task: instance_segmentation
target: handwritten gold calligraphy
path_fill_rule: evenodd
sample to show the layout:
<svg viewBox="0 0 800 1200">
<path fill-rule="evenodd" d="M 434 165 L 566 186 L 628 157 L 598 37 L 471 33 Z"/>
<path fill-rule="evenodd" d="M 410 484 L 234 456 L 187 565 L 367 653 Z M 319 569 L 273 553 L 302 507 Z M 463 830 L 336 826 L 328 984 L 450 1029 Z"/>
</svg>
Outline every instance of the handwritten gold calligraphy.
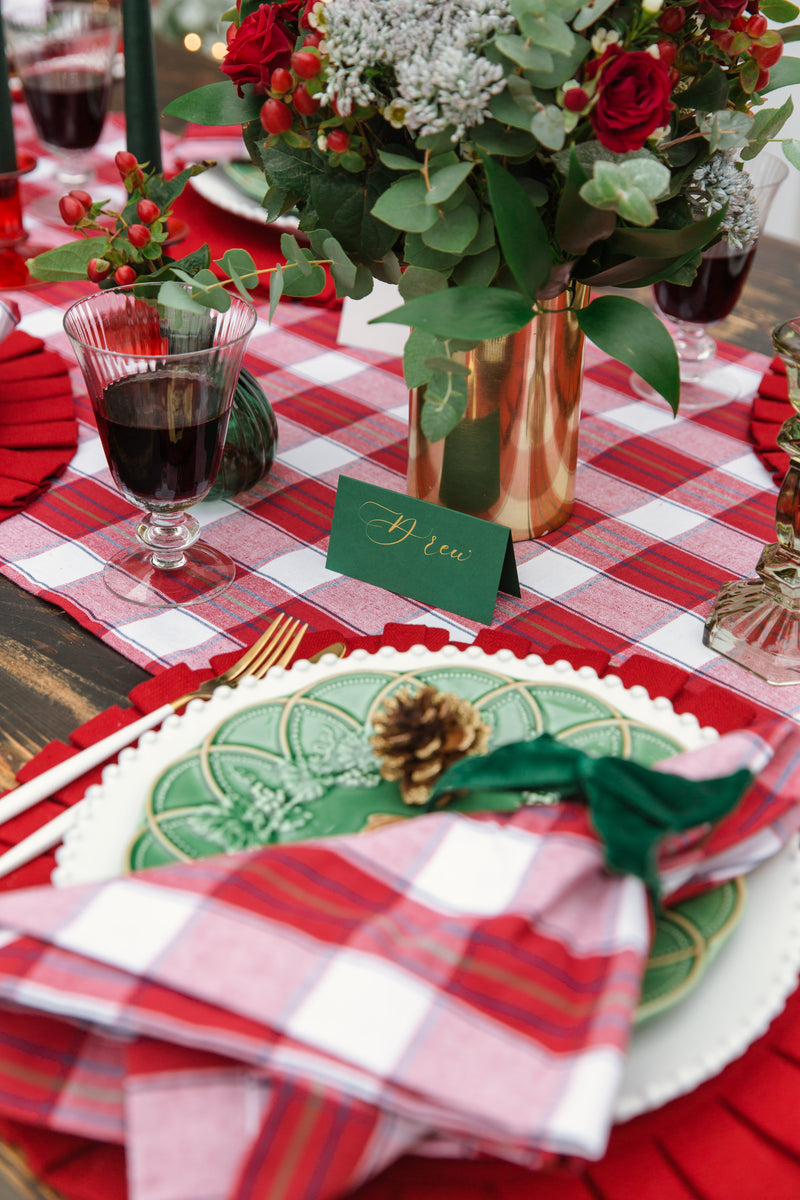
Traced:
<svg viewBox="0 0 800 1200">
<path fill-rule="evenodd" d="M 410 538 L 425 544 L 419 547 L 424 557 L 444 557 L 457 562 L 467 562 L 472 554 L 471 550 L 463 551 L 439 540 L 438 535 L 429 532 L 425 534 L 417 533 L 417 518 L 406 517 L 403 513 L 389 508 L 374 501 L 367 501 L 359 506 L 359 517 L 364 525 L 367 538 L 374 544 L 384 546 L 396 546 Z"/>
</svg>

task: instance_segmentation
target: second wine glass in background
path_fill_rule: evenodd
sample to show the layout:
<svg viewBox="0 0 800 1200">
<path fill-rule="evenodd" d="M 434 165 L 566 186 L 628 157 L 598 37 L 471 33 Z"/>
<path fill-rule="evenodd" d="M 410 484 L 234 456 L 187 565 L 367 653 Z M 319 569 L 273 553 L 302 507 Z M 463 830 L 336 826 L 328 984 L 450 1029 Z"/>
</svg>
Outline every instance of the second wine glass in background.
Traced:
<svg viewBox="0 0 800 1200">
<path fill-rule="evenodd" d="M 723 228 L 731 233 L 704 252 L 694 280 L 688 285 L 663 281 L 653 285 L 655 306 L 669 326 L 679 358 L 681 383 L 681 403 L 685 409 L 696 403 L 711 403 L 715 390 L 714 369 L 723 365 L 717 358 L 717 345 L 707 328 L 729 316 L 739 301 L 757 250 L 757 243 L 780 185 L 789 173 L 786 163 L 770 154 L 762 153 L 754 160 L 741 165 L 751 184 L 744 183 L 729 156 L 719 156 L 718 169 L 713 168 L 698 183 L 696 192 L 699 217 L 729 204 Z M 658 400 L 658 396 L 637 376 L 632 376 L 632 385 L 641 396 Z M 718 393 L 722 403 L 735 397 L 729 380 Z"/>
<path fill-rule="evenodd" d="M 93 177 L 85 154 L 99 139 L 107 113 L 112 69 L 121 34 L 120 10 L 98 0 L 22 0 L 4 11 L 5 29 L 12 67 L 18 77 L 39 138 L 57 160 L 56 177 L 66 190 L 83 187 Z"/>
</svg>

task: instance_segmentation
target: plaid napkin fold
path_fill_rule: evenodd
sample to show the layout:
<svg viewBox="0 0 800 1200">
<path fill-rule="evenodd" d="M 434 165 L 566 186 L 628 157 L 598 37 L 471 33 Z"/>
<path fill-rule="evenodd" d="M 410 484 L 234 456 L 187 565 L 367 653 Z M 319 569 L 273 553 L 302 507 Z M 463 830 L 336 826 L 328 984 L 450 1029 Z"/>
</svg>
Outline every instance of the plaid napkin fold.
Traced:
<svg viewBox="0 0 800 1200">
<path fill-rule="evenodd" d="M 50 481 L 62 473 L 77 449 L 77 427 L 72 389 L 67 365 L 60 355 L 46 349 L 43 341 L 17 329 L 4 339 L 0 347 L 0 521 L 28 504 L 46 489 Z"/>
<path fill-rule="evenodd" d="M 491 1156 L 531 1167 L 546 1165 L 556 1154 L 596 1160 L 604 1153 L 649 941 L 649 913 L 644 888 L 635 878 L 609 875 L 584 808 L 566 804 L 467 817 L 443 810 L 363 835 L 323 839 L 167 867 L 85 888 L 20 890 L 0 896 L 0 1111 L 6 1117 L 125 1146 L 130 1200 L 256 1200 L 334 1200 L 404 1155 Z M 663 769 L 702 779 L 747 768 L 756 779 L 736 809 L 713 829 L 698 829 L 664 844 L 660 865 L 665 893 L 742 873 L 776 851 L 800 825 L 800 741 L 792 724 L 779 720 L 725 736 L 702 750 L 670 760 Z"/>
</svg>

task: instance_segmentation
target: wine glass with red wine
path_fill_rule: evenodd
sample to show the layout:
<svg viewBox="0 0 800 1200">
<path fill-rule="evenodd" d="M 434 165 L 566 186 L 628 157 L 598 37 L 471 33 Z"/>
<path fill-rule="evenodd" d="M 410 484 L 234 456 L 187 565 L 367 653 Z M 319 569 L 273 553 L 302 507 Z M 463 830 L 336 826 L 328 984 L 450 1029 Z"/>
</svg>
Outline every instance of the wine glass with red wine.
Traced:
<svg viewBox="0 0 800 1200">
<path fill-rule="evenodd" d="M 120 10 L 100 0 L 23 0 L 5 13 L 5 30 L 13 67 L 17 74 L 40 141 L 57 160 L 56 177 L 66 190 L 82 187 L 93 177 L 85 155 L 99 140 L 107 112 L 113 64 L 119 44 L 121 27 Z"/>
<path fill-rule="evenodd" d="M 226 313 L 200 308 L 189 300 L 189 288 L 173 283 L 168 301 L 158 284 L 135 284 L 125 288 L 108 289 L 75 302 L 64 315 L 64 325 L 84 377 L 111 475 L 122 496 L 147 513 L 135 525 L 139 545 L 117 552 L 104 568 L 104 581 L 113 593 L 137 604 L 161 607 L 199 603 L 222 591 L 235 578 L 235 564 L 226 554 L 199 541 L 200 524 L 187 510 L 208 495 L 220 466 L 232 401 L 248 338 L 257 320 L 254 307 L 235 294 Z"/>
<path fill-rule="evenodd" d="M 652 289 L 658 312 L 668 321 L 679 359 L 682 403 L 693 400 L 692 385 L 712 384 L 710 373 L 716 365 L 717 345 L 707 328 L 729 316 L 739 301 L 757 250 L 758 237 L 763 231 L 773 200 L 788 171 L 787 164 L 766 152 L 743 165 L 750 180 L 749 198 L 753 205 L 749 236 L 736 240 L 725 237 L 703 253 L 696 275 L 689 286 L 666 281 L 657 282 Z M 632 382 L 639 393 L 657 395 L 635 375 Z M 738 198 L 729 200 L 729 213 L 734 213 Z M 722 190 L 715 207 L 720 205 L 725 194 Z M 723 399 L 734 399 L 728 390 Z"/>
</svg>

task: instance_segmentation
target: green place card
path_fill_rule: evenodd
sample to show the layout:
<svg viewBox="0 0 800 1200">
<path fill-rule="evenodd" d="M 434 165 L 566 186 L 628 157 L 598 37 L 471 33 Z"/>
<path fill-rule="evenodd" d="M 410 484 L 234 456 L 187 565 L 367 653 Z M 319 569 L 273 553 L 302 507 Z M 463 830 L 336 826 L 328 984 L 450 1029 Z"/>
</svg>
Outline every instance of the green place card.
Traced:
<svg viewBox="0 0 800 1200">
<path fill-rule="evenodd" d="M 510 530 L 490 522 L 341 475 L 338 486 L 326 564 L 328 568 L 422 602 L 490 625 L 499 589 L 519 597 L 520 591 Z"/>
</svg>

